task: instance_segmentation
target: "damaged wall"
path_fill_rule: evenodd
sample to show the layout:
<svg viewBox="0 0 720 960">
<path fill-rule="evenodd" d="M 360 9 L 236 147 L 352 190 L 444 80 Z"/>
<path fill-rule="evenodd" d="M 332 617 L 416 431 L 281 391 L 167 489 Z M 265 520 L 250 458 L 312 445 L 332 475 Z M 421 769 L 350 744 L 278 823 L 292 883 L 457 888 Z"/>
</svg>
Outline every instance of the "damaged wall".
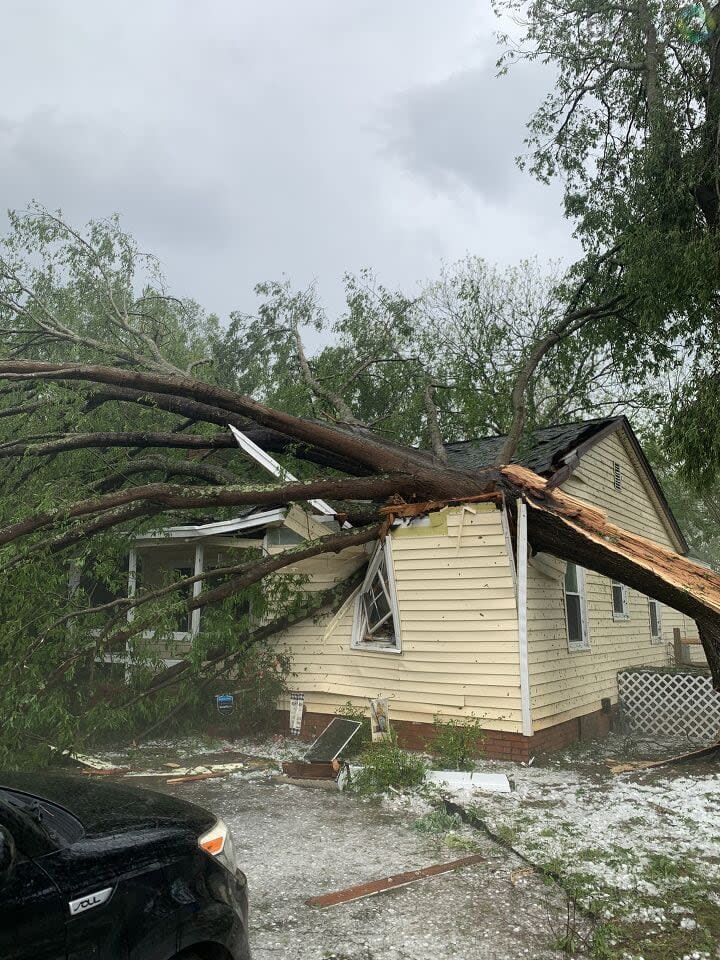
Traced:
<svg viewBox="0 0 720 960">
<path fill-rule="evenodd" d="M 392 550 L 402 633 L 402 654 L 350 649 L 354 603 L 350 603 L 339 617 L 305 622 L 293 628 L 282 641 L 293 658 L 295 673 L 291 687 L 305 693 L 305 710 L 330 714 L 350 698 L 365 707 L 367 697 L 390 696 L 392 718 L 430 723 L 437 712 L 449 717 L 480 716 L 486 728 L 519 733 L 521 726 L 517 612 L 512 574 L 499 510 L 489 504 L 471 504 L 474 514 L 465 512 L 459 550 L 460 510 L 456 507 L 440 512 L 446 520 L 446 532 L 437 533 L 438 527 L 397 529 L 392 532 Z M 321 581 L 335 570 L 314 569 L 315 589 L 329 585 Z M 333 627 L 324 638 L 328 623 Z"/>
<path fill-rule="evenodd" d="M 536 730 L 601 709 L 602 698 L 617 702 L 617 671 L 623 667 L 668 665 L 672 644 L 672 628 L 684 619 L 681 613 L 662 606 L 662 643 L 652 643 L 648 598 L 636 590 L 628 589 L 628 619 L 613 619 L 611 580 L 593 571 L 585 572 L 590 649 L 569 651 L 565 618 L 563 577 L 565 565 L 558 561 L 557 578 L 553 580 L 540 572 L 539 565 L 530 563 L 528 571 L 528 618 L 530 673 L 533 722 Z M 604 510 L 612 521 L 671 549 L 679 548 L 673 533 L 623 434 L 616 433 L 607 437 L 583 455 L 579 468 L 562 486 L 562 490 Z M 620 466 L 620 490 L 615 487 L 614 462 Z M 702 647 L 693 647 L 702 657 Z"/>
</svg>

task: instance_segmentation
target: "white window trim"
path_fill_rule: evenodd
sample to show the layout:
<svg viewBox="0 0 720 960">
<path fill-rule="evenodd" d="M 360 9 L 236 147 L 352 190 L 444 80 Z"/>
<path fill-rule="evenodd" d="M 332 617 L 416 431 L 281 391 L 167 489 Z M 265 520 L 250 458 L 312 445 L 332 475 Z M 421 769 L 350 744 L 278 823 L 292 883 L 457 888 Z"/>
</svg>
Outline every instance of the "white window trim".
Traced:
<svg viewBox="0 0 720 960">
<path fill-rule="evenodd" d="M 611 580 L 611 607 L 613 620 L 618 621 L 625 621 L 630 619 L 629 596 L 628 587 L 619 581 Z M 614 586 L 620 586 L 622 595 L 622 611 L 618 613 L 615 609 L 614 592 Z"/>
<path fill-rule="evenodd" d="M 377 548 L 369 563 L 364 581 L 355 598 L 351 642 L 351 649 L 392 654 L 402 654 L 402 640 L 394 574 L 391 541 L 389 535 Z M 386 563 L 387 579 L 394 632 L 397 642 L 392 646 L 386 643 L 362 640 L 362 635 L 364 614 L 362 601 L 363 595 L 371 584 L 384 556 Z"/>
<path fill-rule="evenodd" d="M 653 598 L 648 598 L 648 617 L 651 645 L 660 645 L 663 643 L 662 626 L 661 603 Z M 658 631 L 657 635 L 652 633 L 652 621 L 650 613 L 650 608 L 652 604 L 655 604 L 656 610 L 656 619 Z"/>
<path fill-rule="evenodd" d="M 621 491 L 623 487 L 622 476 L 622 467 L 619 461 L 612 461 L 613 479 L 613 488 L 616 490 Z"/>
<path fill-rule="evenodd" d="M 584 568 L 576 564 L 577 577 L 578 581 L 578 595 L 580 598 L 580 605 L 582 641 L 571 641 L 567 613 L 567 606 L 566 599 L 567 593 L 564 581 L 563 582 L 563 603 L 565 610 L 565 619 L 567 646 L 569 652 L 579 652 L 591 650 L 587 605 L 585 572 Z"/>
</svg>

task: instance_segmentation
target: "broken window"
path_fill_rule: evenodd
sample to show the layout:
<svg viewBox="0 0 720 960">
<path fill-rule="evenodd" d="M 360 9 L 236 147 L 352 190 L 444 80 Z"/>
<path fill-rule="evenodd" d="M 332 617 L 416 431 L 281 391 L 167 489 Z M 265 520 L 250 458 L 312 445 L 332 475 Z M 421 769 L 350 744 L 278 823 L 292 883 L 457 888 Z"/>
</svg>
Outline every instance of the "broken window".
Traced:
<svg viewBox="0 0 720 960">
<path fill-rule="evenodd" d="M 589 634 L 588 630 L 584 570 L 575 564 L 568 562 L 566 567 L 564 588 L 568 647 L 569 651 L 589 649 Z"/>
<path fill-rule="evenodd" d="M 651 643 L 662 643 L 662 633 L 661 618 L 660 603 L 653 599 L 648 599 Z"/>
<path fill-rule="evenodd" d="M 618 620 L 629 619 L 628 588 L 623 584 L 617 581 L 612 581 L 612 605 L 613 619 Z"/>
<path fill-rule="evenodd" d="M 369 564 L 364 582 L 356 600 L 353 626 L 352 647 L 357 648 L 370 648 L 400 652 L 400 642 L 399 618 L 396 602 L 389 541 L 387 538 L 385 543 L 379 545 Z"/>
</svg>

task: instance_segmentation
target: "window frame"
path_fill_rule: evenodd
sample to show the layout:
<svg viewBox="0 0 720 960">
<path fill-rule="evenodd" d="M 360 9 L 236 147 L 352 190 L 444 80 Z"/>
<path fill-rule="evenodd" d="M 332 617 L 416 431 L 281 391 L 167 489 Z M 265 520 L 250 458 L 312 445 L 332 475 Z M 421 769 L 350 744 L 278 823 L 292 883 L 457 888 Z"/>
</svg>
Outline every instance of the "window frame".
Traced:
<svg viewBox="0 0 720 960">
<path fill-rule="evenodd" d="M 562 582 L 563 588 L 563 602 L 564 608 L 567 646 L 569 653 L 591 651 L 587 603 L 585 569 L 577 564 L 572 564 L 576 569 L 578 591 L 567 591 L 567 568 L 572 563 L 568 561 L 566 565 L 566 572 Z M 579 596 L 580 619 L 581 631 L 582 636 L 581 640 L 572 640 L 570 636 L 570 630 L 567 599 L 568 595 Z"/>
<path fill-rule="evenodd" d="M 663 643 L 661 609 L 661 603 L 653 598 L 648 598 L 648 611 L 649 623 L 650 641 L 652 645 L 660 645 Z M 657 633 L 653 633 L 652 622 L 652 616 L 651 611 L 653 604 L 655 607 L 655 616 L 657 628 Z"/>
<path fill-rule="evenodd" d="M 629 596 L 628 586 L 619 581 L 611 580 L 611 600 L 612 618 L 616 621 L 626 621 L 630 619 Z M 621 593 L 622 609 L 619 611 L 616 610 L 615 601 L 615 588 L 620 587 Z"/>
<path fill-rule="evenodd" d="M 398 654 L 402 653 L 402 641 L 394 575 L 391 543 L 390 537 L 386 537 L 383 543 L 379 544 L 370 560 L 364 581 L 355 599 L 351 640 L 351 649 L 383 653 Z M 366 614 L 363 599 L 374 583 L 383 562 L 386 575 L 386 585 L 395 642 L 391 644 L 381 640 L 368 640 L 363 638 L 366 627 Z"/>
</svg>

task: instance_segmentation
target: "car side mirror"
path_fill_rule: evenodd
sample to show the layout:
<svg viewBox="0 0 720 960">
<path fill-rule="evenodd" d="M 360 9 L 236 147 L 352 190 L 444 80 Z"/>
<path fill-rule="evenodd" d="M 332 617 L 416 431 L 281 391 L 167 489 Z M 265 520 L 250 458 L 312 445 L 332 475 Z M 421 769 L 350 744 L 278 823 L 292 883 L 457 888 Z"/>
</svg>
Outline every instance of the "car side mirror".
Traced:
<svg viewBox="0 0 720 960">
<path fill-rule="evenodd" d="M 0 826 L 0 882 L 4 881 L 10 874 L 13 870 L 15 865 L 17 856 L 15 843 L 12 834 L 4 827 Z"/>
</svg>

